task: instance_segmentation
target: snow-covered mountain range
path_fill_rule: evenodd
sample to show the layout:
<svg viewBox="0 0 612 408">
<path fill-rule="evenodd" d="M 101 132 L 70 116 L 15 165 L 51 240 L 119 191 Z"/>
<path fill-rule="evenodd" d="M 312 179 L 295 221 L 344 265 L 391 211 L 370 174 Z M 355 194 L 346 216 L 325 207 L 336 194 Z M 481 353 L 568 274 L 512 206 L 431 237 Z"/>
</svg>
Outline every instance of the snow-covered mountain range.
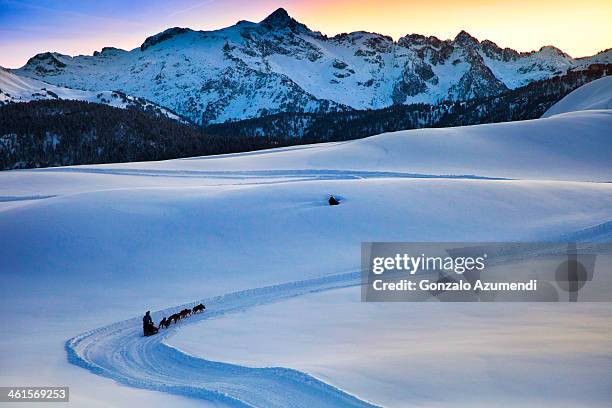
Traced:
<svg viewBox="0 0 612 408">
<path fill-rule="evenodd" d="M 538 80 L 553 77 L 574 69 L 583 69 L 594 63 L 612 63 L 612 48 L 591 57 L 575 59 L 555 47 L 546 46 L 537 51 L 523 53 L 500 47 L 488 40 L 480 41 L 463 30 L 451 41 L 414 34 L 403 37 L 396 41 L 387 36 L 361 31 L 329 37 L 313 30 L 289 16 L 285 9 L 278 9 L 259 23 L 244 21 L 223 29 L 212 31 L 197 31 L 185 28 L 171 28 L 146 39 L 140 47 L 129 51 L 107 47 L 91 56 L 70 56 L 49 52 L 36 55 L 15 73 L 62 86 L 98 92 L 111 89 L 147 99 L 172 110 L 199 124 L 208 124 L 256 117 L 279 112 L 309 112 L 360 109 L 378 109 L 396 104 L 433 103 L 443 100 L 457 101 L 493 95 Z"/>
</svg>

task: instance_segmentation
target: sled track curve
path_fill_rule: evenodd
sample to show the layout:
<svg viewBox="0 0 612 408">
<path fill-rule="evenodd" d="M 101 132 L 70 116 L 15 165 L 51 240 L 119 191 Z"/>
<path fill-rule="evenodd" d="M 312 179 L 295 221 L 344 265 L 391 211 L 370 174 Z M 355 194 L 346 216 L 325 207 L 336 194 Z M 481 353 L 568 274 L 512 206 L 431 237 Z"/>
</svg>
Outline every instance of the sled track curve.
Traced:
<svg viewBox="0 0 612 408">
<path fill-rule="evenodd" d="M 279 367 L 254 368 L 208 360 L 187 354 L 165 343 L 166 338 L 185 325 L 305 294 L 358 285 L 360 276 L 358 272 L 342 274 L 246 290 L 202 300 L 208 310 L 183 320 L 154 336 L 142 337 L 141 318 L 135 318 L 86 332 L 68 340 L 65 345 L 69 362 L 128 386 L 172 393 L 238 407 L 371 407 L 375 406 L 344 391 L 297 370 Z M 156 321 L 184 308 L 201 303 L 198 301 L 151 313 Z"/>
</svg>

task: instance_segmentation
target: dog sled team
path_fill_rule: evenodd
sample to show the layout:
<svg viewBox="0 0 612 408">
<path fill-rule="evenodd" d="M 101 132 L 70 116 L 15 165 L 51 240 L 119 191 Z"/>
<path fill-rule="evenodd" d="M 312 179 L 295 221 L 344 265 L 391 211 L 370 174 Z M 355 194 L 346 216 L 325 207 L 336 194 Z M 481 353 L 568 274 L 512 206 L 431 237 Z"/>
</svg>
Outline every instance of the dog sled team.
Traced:
<svg viewBox="0 0 612 408">
<path fill-rule="evenodd" d="M 149 336 L 158 333 L 159 329 L 163 328 L 167 328 L 172 322 L 176 324 L 180 320 L 187 317 L 197 313 L 203 312 L 207 308 L 201 303 L 191 309 L 187 308 L 173 314 L 168 317 L 164 317 L 160 322 L 158 327 L 156 327 L 150 315 L 150 311 L 147 311 L 143 319 L 143 328 L 144 336 Z"/>
</svg>

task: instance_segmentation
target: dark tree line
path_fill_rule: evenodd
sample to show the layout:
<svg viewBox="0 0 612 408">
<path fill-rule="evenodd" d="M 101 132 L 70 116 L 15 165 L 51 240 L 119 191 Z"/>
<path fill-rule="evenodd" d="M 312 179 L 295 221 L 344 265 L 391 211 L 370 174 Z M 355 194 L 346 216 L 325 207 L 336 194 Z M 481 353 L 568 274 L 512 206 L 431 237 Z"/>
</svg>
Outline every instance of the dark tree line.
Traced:
<svg viewBox="0 0 612 408">
<path fill-rule="evenodd" d="M 115 108 L 105 105 L 79 101 L 57 100 L 42 100 L 26 103 L 15 103 L 0 107 L 0 169 L 28 168 L 83 164 L 90 164 L 170 159 L 181 157 L 240 152 L 280 146 L 287 143 L 270 137 L 255 138 L 211 135 L 198 127 L 182 124 L 174 120 L 149 114 L 140 110 Z"/>
</svg>

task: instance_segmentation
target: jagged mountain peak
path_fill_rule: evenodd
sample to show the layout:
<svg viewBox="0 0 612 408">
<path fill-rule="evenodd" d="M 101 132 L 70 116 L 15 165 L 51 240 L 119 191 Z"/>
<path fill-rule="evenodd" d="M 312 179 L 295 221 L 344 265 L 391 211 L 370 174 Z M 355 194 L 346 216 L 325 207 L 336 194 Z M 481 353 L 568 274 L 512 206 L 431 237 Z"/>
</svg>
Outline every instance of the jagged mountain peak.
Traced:
<svg viewBox="0 0 612 408">
<path fill-rule="evenodd" d="M 292 20 L 292 18 L 284 8 L 280 7 L 273 12 L 265 18 L 262 22 L 272 22 L 277 21 L 281 22 L 283 21 L 288 22 Z"/>
<path fill-rule="evenodd" d="M 294 30 L 299 28 L 304 29 L 308 29 L 305 25 L 292 18 L 285 9 L 281 7 L 276 10 L 259 23 L 262 25 L 270 29 L 281 29 L 288 28 Z"/>
<path fill-rule="evenodd" d="M 58 57 L 62 57 L 62 54 L 60 54 L 56 52 L 42 52 L 44 53 L 39 53 L 29 59 L 27 63 L 46 60 L 53 61 L 59 61 Z"/>
<path fill-rule="evenodd" d="M 572 58 L 570 56 L 558 48 L 554 46 L 550 45 L 546 45 L 542 47 L 541 47 L 539 51 L 538 52 L 543 54 L 556 55 L 568 58 Z"/>
<path fill-rule="evenodd" d="M 142 45 L 140 46 L 141 52 L 148 48 L 167 40 L 176 36 L 187 32 L 191 32 L 192 30 L 188 28 L 177 27 L 173 27 L 165 30 L 162 32 L 146 38 Z"/>
<path fill-rule="evenodd" d="M 462 43 L 471 43 L 478 44 L 479 40 L 474 37 L 464 30 L 461 30 L 456 36 L 454 40 L 455 42 Z"/>
<path fill-rule="evenodd" d="M 118 48 L 108 46 L 110 47 L 104 47 L 99 51 L 95 51 L 93 52 L 93 56 L 100 56 L 105 55 L 103 56 L 114 55 L 123 53 L 127 53 L 128 51 Z"/>
</svg>

